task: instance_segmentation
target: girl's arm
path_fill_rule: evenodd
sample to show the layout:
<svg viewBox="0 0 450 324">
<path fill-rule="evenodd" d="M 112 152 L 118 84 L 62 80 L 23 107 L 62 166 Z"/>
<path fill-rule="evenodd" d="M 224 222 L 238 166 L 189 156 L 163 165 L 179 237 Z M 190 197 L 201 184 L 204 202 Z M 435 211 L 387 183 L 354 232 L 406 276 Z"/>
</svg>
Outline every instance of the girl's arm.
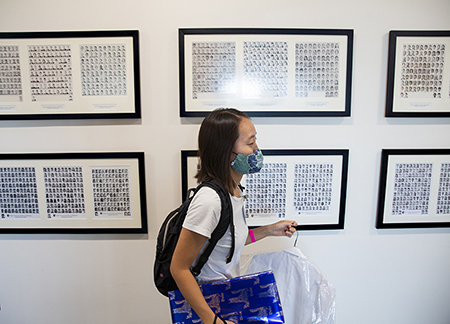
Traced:
<svg viewBox="0 0 450 324">
<path fill-rule="evenodd" d="M 261 226 L 253 229 L 253 236 L 252 238 L 250 231 L 245 244 L 248 244 L 259 240 L 268 236 L 284 236 L 291 237 L 296 230 L 294 226 L 297 226 L 297 222 L 289 220 L 285 220 L 269 225 Z"/>
</svg>

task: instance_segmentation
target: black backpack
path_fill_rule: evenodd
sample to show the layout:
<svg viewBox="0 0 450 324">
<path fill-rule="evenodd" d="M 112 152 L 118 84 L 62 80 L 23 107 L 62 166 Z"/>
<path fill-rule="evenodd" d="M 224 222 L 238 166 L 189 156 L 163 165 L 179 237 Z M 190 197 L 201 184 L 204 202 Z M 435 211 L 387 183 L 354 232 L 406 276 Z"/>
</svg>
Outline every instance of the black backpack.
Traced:
<svg viewBox="0 0 450 324">
<path fill-rule="evenodd" d="M 193 198 L 200 188 L 207 186 L 214 189 L 218 194 L 221 200 L 221 215 L 218 225 L 212 233 L 207 247 L 198 259 L 197 264 L 190 270 L 195 277 L 199 275 L 202 268 L 207 261 L 210 255 L 218 241 L 225 233 L 229 225 L 230 227 L 232 242 L 230 252 L 226 260 L 227 264 L 231 261 L 234 251 L 235 240 L 234 235 L 234 227 L 232 213 L 233 211 L 229 194 L 222 184 L 218 180 L 207 179 L 195 188 L 189 189 L 185 201 L 176 209 L 169 213 L 161 227 L 157 239 L 156 254 L 154 266 L 154 281 L 157 288 L 160 293 L 168 297 L 168 291 L 179 290 L 170 272 L 170 266 L 172 258 L 182 227 L 189 205 Z"/>
</svg>

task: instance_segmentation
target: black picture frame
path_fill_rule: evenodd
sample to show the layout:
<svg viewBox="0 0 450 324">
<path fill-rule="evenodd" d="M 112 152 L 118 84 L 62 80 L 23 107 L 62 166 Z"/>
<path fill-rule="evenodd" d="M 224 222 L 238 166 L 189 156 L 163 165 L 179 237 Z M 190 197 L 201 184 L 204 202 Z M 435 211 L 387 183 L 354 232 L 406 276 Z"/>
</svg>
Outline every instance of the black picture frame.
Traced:
<svg viewBox="0 0 450 324">
<path fill-rule="evenodd" d="M 0 234 L 94 234 L 117 233 L 148 233 L 147 218 L 144 152 L 98 152 L 96 153 L 43 153 L 21 154 L 0 154 Z"/>
<path fill-rule="evenodd" d="M 376 229 L 422 228 L 450 227 L 450 149 L 383 149 L 381 153 L 381 160 Z"/>
<path fill-rule="evenodd" d="M 407 31 L 391 30 L 389 34 L 387 81 L 385 112 L 385 117 L 415 117 L 419 118 L 426 117 L 450 117 L 450 66 L 448 62 L 450 58 L 450 30 L 420 31 Z"/>
<path fill-rule="evenodd" d="M 141 118 L 139 43 L 139 30 L 112 30 L 110 31 L 66 31 L 44 32 L 4 32 L 0 34 L 0 120 L 78 119 Z"/>
<path fill-rule="evenodd" d="M 274 29 L 252 28 L 213 28 L 209 29 L 181 28 L 179 34 L 180 117 L 203 117 L 216 108 L 223 107 L 235 107 L 253 117 L 350 117 L 351 101 L 353 47 L 353 29 Z"/>
<path fill-rule="evenodd" d="M 248 206 L 252 205 L 251 186 L 247 182 L 250 178 L 246 174 L 241 183 L 246 189 L 246 219 L 249 227 L 256 227 L 273 223 L 281 219 L 292 219 L 298 222 L 297 230 L 337 230 L 344 229 L 348 170 L 349 149 L 309 150 L 284 150 L 271 149 L 262 151 L 264 156 L 264 167 L 259 174 L 265 174 L 264 168 L 270 168 L 281 177 L 285 174 L 285 198 L 279 195 L 274 198 L 284 204 L 285 212 L 282 218 L 276 215 L 261 218 L 255 217 L 257 213 L 249 214 Z M 313 188 L 307 188 L 300 193 L 310 194 L 315 190 L 320 192 L 322 198 L 329 198 L 328 205 L 314 210 L 307 211 L 306 208 L 294 216 L 294 200 L 300 201 L 300 196 L 294 199 L 295 177 L 295 164 L 305 168 L 310 167 L 309 172 L 313 174 L 312 169 L 319 175 L 319 170 L 327 164 L 333 166 L 333 171 L 322 172 L 324 189 Z M 196 186 L 195 174 L 198 166 L 197 150 L 183 150 L 181 154 L 182 176 L 182 195 L 184 200 L 189 189 Z M 301 171 L 297 171 L 298 181 L 309 182 L 313 178 L 301 180 Z M 314 203 L 314 199 L 320 198 L 317 193 L 317 197 L 311 197 L 303 204 Z M 282 178 L 277 181 L 269 180 L 274 185 L 283 185 Z M 282 170 L 278 170 L 276 163 L 285 163 Z M 325 173 L 328 178 L 325 180 Z"/>
</svg>

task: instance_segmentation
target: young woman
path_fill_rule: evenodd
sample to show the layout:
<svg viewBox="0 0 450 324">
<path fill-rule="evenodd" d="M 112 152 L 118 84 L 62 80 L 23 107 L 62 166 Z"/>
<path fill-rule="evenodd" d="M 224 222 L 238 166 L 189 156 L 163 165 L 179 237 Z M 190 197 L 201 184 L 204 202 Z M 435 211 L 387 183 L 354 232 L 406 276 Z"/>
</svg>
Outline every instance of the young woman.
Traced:
<svg viewBox="0 0 450 324">
<path fill-rule="evenodd" d="M 230 228 L 218 242 L 198 277 L 194 278 L 190 270 L 197 257 L 203 249 L 220 219 L 221 203 L 220 198 L 214 190 L 208 187 L 201 188 L 191 203 L 171 263 L 171 273 L 184 297 L 200 318 L 204 324 L 220 323 L 214 313 L 208 305 L 200 291 L 198 284 L 214 281 L 229 279 L 240 275 L 240 258 L 244 245 L 254 242 L 268 236 L 284 236 L 291 237 L 295 230 L 296 222 L 287 220 L 281 221 L 271 225 L 258 227 L 249 232 L 243 212 L 244 198 L 238 185 L 244 174 L 258 172 L 262 167 L 262 154 L 256 143 L 256 129 L 247 115 L 235 109 L 216 109 L 208 115 L 201 124 L 198 139 L 198 143 L 200 162 L 200 168 L 196 176 L 197 180 L 201 182 L 207 178 L 218 179 L 230 193 L 235 227 L 235 249 L 233 257 L 230 263 L 226 263 L 226 258 L 229 253 L 231 244 Z M 222 320 L 223 323 L 233 323 L 230 321 Z"/>
</svg>

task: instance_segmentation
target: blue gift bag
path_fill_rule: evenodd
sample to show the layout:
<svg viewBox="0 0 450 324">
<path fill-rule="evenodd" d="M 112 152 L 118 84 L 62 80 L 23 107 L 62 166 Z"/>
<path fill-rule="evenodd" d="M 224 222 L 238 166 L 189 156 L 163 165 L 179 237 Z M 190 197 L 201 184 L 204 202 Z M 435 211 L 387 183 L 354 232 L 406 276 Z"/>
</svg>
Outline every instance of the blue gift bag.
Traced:
<svg viewBox="0 0 450 324">
<path fill-rule="evenodd" d="M 284 318 L 278 291 L 273 273 L 268 271 L 222 281 L 205 284 L 200 286 L 201 291 L 212 310 L 223 319 L 234 321 L 240 323 L 284 323 Z M 169 292 L 169 297 L 173 324 L 189 324 L 193 323 L 198 324 L 202 323 L 198 316 L 185 300 L 179 290 Z"/>
</svg>

